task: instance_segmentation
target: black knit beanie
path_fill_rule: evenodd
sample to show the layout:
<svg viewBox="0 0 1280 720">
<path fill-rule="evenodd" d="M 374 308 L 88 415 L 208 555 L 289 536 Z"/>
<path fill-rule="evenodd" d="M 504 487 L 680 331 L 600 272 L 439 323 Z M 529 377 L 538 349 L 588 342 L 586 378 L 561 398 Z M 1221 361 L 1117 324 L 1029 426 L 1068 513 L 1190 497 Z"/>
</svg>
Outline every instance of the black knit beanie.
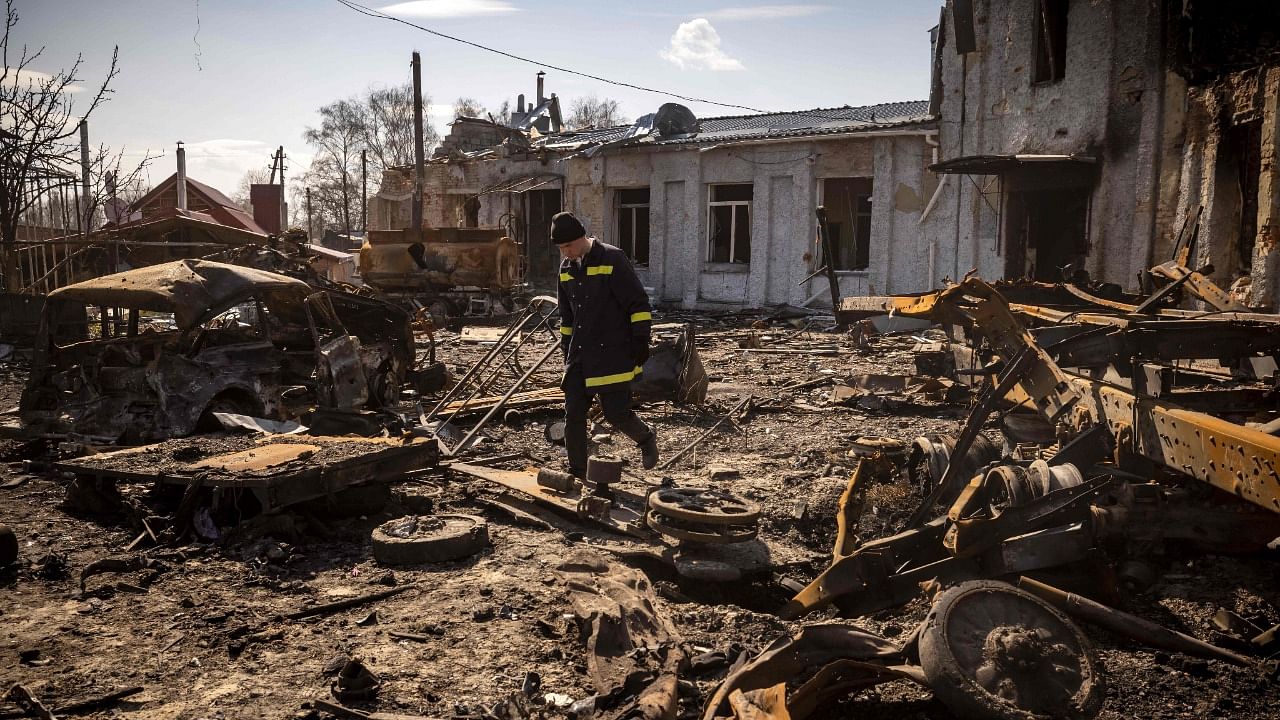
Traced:
<svg viewBox="0 0 1280 720">
<path fill-rule="evenodd" d="M 551 232 L 550 236 L 553 243 L 558 245 L 574 241 L 586 235 L 586 230 L 577 218 L 570 212 L 559 212 L 551 218 Z"/>
</svg>

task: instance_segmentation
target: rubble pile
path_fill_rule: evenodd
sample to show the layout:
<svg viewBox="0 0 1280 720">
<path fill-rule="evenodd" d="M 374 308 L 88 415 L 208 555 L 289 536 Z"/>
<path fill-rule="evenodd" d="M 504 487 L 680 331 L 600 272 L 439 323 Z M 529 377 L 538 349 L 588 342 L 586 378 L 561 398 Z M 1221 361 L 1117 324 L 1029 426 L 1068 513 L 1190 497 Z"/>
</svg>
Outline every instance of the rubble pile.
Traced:
<svg viewBox="0 0 1280 720">
<path fill-rule="evenodd" d="M 407 365 L 438 368 L 433 388 L 405 379 L 380 410 L 332 409 L 286 427 L 238 414 L 207 433 L 121 448 L 91 437 L 27 437 L 0 445 L 0 561 L 1 652 L 9 662 L 0 714 L 6 717 L 115 713 L 116 717 L 593 718 L 792 720 L 841 716 L 975 718 L 1272 717 L 1280 710 L 1280 576 L 1274 571 L 1280 495 L 1274 469 L 1275 373 L 1258 361 L 1273 354 L 1275 316 L 1115 307 L 1120 301 L 1036 304 L 1037 286 L 969 281 L 912 298 L 859 299 L 837 319 L 805 311 L 719 314 L 667 312 L 654 320 L 660 371 L 638 410 L 658 431 L 662 462 L 642 471 L 638 451 L 601 421 L 592 428 L 594 456 L 583 481 L 563 473 L 563 430 L 553 309 L 537 300 L 502 324 L 433 330 Z M 0 397 L 15 398 L 30 357 L 20 350 L 0 359 Z M 936 322 L 936 327 L 883 334 L 859 317 L 887 312 Z"/>
</svg>

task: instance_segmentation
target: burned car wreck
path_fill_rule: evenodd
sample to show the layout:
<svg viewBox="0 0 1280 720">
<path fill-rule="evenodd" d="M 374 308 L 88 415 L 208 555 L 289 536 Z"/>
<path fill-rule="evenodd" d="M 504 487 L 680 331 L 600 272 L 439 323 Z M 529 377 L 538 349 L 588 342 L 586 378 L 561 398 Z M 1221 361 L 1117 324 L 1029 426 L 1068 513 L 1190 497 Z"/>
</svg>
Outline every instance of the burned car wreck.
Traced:
<svg viewBox="0 0 1280 720">
<path fill-rule="evenodd" d="M 87 325 L 68 330 L 47 314 L 43 317 L 30 375 L 20 403 L 20 419 L 29 434 L 135 444 L 186 435 L 212 420 L 212 413 L 223 412 L 277 419 L 294 418 L 314 407 L 341 410 L 382 407 L 393 399 L 413 361 L 412 334 L 407 314 L 380 301 L 334 291 L 317 291 L 300 280 L 261 270 L 201 260 L 183 260 L 119 273 L 63 287 L 50 296 L 56 301 L 86 306 Z"/>
</svg>

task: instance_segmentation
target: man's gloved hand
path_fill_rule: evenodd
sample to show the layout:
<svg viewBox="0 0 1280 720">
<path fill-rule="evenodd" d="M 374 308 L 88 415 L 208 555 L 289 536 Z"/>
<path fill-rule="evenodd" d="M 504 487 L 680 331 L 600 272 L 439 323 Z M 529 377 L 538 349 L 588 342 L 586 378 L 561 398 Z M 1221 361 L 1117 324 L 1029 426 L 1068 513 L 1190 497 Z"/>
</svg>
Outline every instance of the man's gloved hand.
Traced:
<svg viewBox="0 0 1280 720">
<path fill-rule="evenodd" d="M 632 353 L 636 367 L 643 367 L 649 356 L 650 349 L 648 343 L 644 341 L 633 340 L 632 345 Z"/>
</svg>

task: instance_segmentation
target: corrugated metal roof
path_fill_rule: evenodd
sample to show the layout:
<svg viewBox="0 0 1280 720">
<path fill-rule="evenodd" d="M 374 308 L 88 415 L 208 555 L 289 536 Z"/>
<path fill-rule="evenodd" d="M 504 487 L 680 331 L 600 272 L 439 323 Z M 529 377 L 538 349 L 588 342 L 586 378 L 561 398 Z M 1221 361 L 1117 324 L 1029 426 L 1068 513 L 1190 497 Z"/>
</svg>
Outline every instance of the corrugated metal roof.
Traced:
<svg viewBox="0 0 1280 720">
<path fill-rule="evenodd" d="M 928 113 L 928 100 L 887 103 L 855 107 L 822 108 L 755 115 L 700 118 L 698 134 L 669 138 L 653 138 L 652 143 L 657 145 L 699 143 L 749 139 L 764 139 L 828 134 L 900 126 L 924 122 L 933 119 Z"/>
<path fill-rule="evenodd" d="M 542 146 L 551 149 L 563 149 L 614 141 L 622 137 L 631 127 L 630 125 L 568 133 L 563 133 L 547 136 L 542 142 Z"/>
<path fill-rule="evenodd" d="M 699 132 L 666 138 L 656 134 L 640 135 L 632 141 L 621 143 L 619 147 L 697 144 L 756 139 L 763 140 L 821 135 L 900 127 L 932 121 L 927 100 L 886 103 L 854 107 L 850 106 L 747 115 L 699 118 Z M 533 143 L 547 149 L 570 150 L 614 142 L 623 138 L 632 126 L 620 126 L 610 128 L 552 135 Z"/>
</svg>

